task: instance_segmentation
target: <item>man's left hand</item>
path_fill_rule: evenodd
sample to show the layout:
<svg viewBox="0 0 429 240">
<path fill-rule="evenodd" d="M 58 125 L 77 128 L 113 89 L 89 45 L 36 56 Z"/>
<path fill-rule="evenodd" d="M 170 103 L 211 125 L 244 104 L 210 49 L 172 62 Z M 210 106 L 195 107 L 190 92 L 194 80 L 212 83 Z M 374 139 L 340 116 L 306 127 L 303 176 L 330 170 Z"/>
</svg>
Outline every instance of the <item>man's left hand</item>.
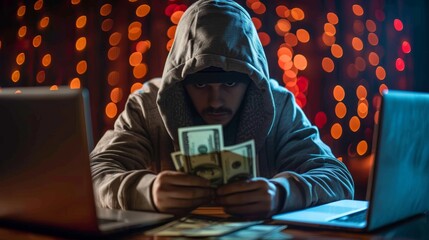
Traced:
<svg viewBox="0 0 429 240">
<path fill-rule="evenodd" d="M 232 215 L 254 219 L 261 219 L 269 217 L 274 214 L 275 214 L 279 205 L 280 192 L 276 185 L 264 178 L 253 178 L 253 179 L 231 183 L 222 186 L 217 189 L 217 203 L 224 207 L 225 212 Z"/>
</svg>

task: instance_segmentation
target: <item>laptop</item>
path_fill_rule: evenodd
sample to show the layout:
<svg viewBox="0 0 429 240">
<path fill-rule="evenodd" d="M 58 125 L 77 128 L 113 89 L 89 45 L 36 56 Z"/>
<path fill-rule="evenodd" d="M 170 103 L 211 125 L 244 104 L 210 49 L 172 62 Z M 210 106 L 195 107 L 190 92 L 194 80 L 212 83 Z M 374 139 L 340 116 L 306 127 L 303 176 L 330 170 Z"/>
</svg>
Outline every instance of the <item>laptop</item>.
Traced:
<svg viewBox="0 0 429 240">
<path fill-rule="evenodd" d="M 149 212 L 114 210 L 96 207 L 90 169 L 89 151 L 93 148 L 88 91 L 84 89 L 70 89 L 65 86 L 55 90 L 44 87 L 0 88 L 0 218 L 0 222 L 6 224 L 21 225 L 94 235 L 107 234 L 138 228 L 157 226 L 173 219 L 174 215 Z"/>
<path fill-rule="evenodd" d="M 366 201 L 354 200 L 342 200 L 318 206 L 292 212 L 280 214 L 273 216 L 273 220 L 292 225 L 328 228 L 338 228 L 343 230 L 360 231 L 370 231 L 423 213 L 429 210 L 429 121 L 429 94 L 405 91 L 398 91 L 390 90 L 383 94 L 379 118 L 379 123 L 376 127 L 374 137 L 374 163 L 370 173 Z"/>
</svg>

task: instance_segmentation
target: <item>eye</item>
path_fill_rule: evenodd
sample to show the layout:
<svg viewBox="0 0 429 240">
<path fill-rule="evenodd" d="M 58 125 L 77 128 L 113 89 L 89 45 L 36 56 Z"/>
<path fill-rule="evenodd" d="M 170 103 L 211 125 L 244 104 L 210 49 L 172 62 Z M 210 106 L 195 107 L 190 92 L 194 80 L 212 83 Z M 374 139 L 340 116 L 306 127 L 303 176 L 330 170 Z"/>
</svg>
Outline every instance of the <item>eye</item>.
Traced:
<svg viewBox="0 0 429 240">
<path fill-rule="evenodd" d="M 236 82 L 227 82 L 223 84 L 228 87 L 232 87 L 236 85 Z"/>
<path fill-rule="evenodd" d="M 201 83 L 197 83 L 193 85 L 197 88 L 203 88 L 207 86 L 207 84 Z"/>
</svg>

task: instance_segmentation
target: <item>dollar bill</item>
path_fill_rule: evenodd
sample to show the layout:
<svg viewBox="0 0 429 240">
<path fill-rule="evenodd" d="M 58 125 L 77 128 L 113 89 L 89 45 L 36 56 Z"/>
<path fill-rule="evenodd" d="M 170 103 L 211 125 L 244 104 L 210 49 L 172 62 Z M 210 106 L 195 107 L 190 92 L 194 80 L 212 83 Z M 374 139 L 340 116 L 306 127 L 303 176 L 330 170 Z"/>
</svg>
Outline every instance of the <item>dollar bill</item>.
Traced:
<svg viewBox="0 0 429 240">
<path fill-rule="evenodd" d="M 221 153 L 223 146 L 223 134 L 221 125 L 207 125 L 203 126 L 199 126 L 180 128 L 179 131 L 179 145 L 182 153 L 185 159 L 184 163 L 184 167 L 188 173 L 203 177 L 210 180 L 213 185 L 220 185 L 223 179 L 221 161 Z"/>
<path fill-rule="evenodd" d="M 249 179 L 256 176 L 256 162 L 255 145 L 254 140 L 250 140 L 236 145 L 225 147 L 221 154 L 222 165 L 223 169 L 223 184 L 230 183 L 236 181 L 242 180 Z"/>
<path fill-rule="evenodd" d="M 172 159 L 176 170 L 182 172 L 186 173 L 189 171 L 184 167 L 186 167 L 185 160 L 185 158 L 183 154 L 179 151 L 171 153 L 171 157 Z"/>
<path fill-rule="evenodd" d="M 179 128 L 179 141 L 180 151 L 171 153 L 172 160 L 177 171 L 179 171 L 195 175 L 205 178 L 211 181 L 212 186 L 216 186 L 240 180 L 256 177 L 256 163 L 255 144 L 253 139 L 233 146 L 224 147 L 223 142 L 223 134 L 221 125 L 207 125 L 203 126 L 198 126 Z"/>
</svg>

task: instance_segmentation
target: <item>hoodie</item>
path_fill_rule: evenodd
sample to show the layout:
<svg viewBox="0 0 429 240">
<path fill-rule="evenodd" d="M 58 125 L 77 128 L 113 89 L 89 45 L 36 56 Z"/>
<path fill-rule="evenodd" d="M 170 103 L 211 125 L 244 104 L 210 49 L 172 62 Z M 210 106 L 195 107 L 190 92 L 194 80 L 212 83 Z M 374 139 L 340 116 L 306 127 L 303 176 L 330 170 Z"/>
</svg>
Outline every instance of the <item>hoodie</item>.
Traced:
<svg viewBox="0 0 429 240">
<path fill-rule="evenodd" d="M 313 126 L 296 103 L 293 94 L 269 77 L 268 63 L 262 46 L 249 14 L 238 4 L 230 0 L 200 0 L 191 5 L 184 13 L 178 25 L 173 45 L 166 60 L 162 77 L 147 81 L 141 89 L 130 94 L 124 110 L 117 119 L 113 129 L 106 132 L 90 155 L 92 174 L 97 202 L 101 207 L 156 211 L 152 201 L 151 186 L 158 172 L 165 170 L 175 170 L 170 156 L 171 152 L 179 150 L 178 137 L 178 128 L 193 125 L 192 107 L 186 97 L 186 92 L 183 85 L 186 76 L 209 67 L 215 67 L 248 75 L 251 81 L 241 104 L 235 136 L 236 144 L 254 138 L 257 155 L 258 176 L 267 178 L 280 188 L 283 200 L 278 212 L 285 212 L 346 198 L 353 198 L 354 188 L 352 177 L 344 164 L 336 159 L 327 145 L 321 141 L 317 128 Z"/>
</svg>

